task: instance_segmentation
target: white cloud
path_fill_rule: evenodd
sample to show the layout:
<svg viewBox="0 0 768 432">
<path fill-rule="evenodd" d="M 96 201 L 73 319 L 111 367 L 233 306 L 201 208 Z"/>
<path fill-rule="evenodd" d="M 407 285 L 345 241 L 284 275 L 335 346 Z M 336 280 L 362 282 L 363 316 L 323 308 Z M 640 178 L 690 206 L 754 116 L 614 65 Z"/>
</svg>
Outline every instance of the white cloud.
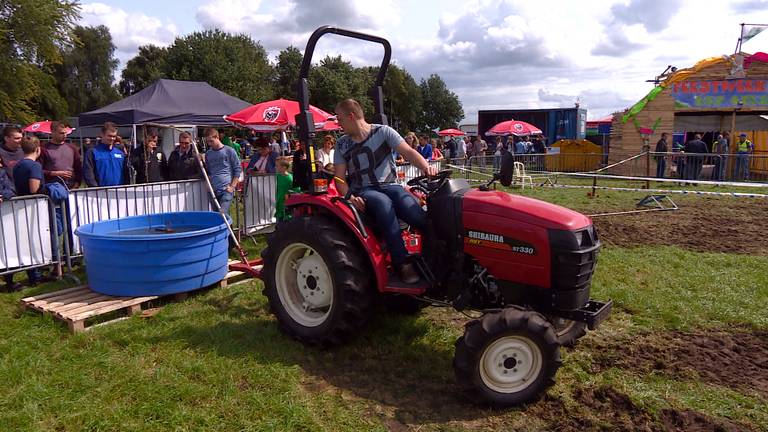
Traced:
<svg viewBox="0 0 768 432">
<path fill-rule="evenodd" d="M 81 5 L 81 25 L 92 26 L 105 25 L 109 30 L 116 48 L 118 58 L 124 63 L 136 54 L 139 46 L 150 44 L 165 46 L 170 45 L 178 34 L 178 29 L 175 23 L 169 19 L 164 20 L 138 12 L 130 12 L 101 3 L 89 3 Z"/>
<path fill-rule="evenodd" d="M 405 68 L 418 80 L 437 72 L 460 98 L 470 123 L 478 109 L 511 108 L 544 108 L 559 104 L 572 105 L 577 96 L 592 118 L 630 106 L 653 87 L 644 81 L 653 78 L 671 64 L 679 68 L 690 67 L 700 59 L 732 52 L 741 22 L 768 22 L 767 0 L 704 3 L 694 0 L 672 0 L 662 5 L 654 0 L 614 0 L 579 2 L 567 0 L 421 0 L 417 2 L 402 0 L 379 0 L 373 3 L 354 0 L 290 0 L 279 2 L 256 0 L 203 0 L 197 9 L 190 11 L 202 30 L 216 28 L 232 33 L 245 33 L 261 43 L 273 57 L 290 44 L 303 50 L 310 33 L 319 25 L 332 25 L 381 35 L 392 43 L 392 62 Z M 110 28 L 121 58 L 131 58 L 138 46 L 147 43 L 168 45 L 179 32 L 171 20 L 123 10 L 100 3 L 83 4 L 83 23 L 87 25 L 105 24 Z M 327 55 L 341 55 L 356 65 L 375 65 L 381 60 L 381 48 L 336 36 L 327 36 L 318 43 L 314 58 L 318 60 Z M 768 37 L 768 30 L 744 45 L 746 51 L 759 51 Z"/>
</svg>

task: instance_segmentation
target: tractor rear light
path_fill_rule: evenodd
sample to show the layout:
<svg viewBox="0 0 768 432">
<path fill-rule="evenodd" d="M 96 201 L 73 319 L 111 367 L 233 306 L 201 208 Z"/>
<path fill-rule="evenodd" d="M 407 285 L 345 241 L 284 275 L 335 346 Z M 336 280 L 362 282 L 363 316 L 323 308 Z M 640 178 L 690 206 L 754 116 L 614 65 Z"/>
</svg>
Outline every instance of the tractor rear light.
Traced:
<svg viewBox="0 0 768 432">
<path fill-rule="evenodd" d="M 313 179 L 313 192 L 316 194 L 320 194 L 327 193 L 328 191 L 328 180 L 320 178 L 315 178 L 317 179 Z"/>
</svg>

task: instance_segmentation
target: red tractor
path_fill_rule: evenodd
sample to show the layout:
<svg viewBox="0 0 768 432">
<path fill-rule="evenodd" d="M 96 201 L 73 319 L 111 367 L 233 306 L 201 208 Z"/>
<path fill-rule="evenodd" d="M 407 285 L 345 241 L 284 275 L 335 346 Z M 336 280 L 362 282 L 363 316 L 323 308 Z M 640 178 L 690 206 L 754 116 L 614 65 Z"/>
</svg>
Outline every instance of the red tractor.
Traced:
<svg viewBox="0 0 768 432">
<path fill-rule="evenodd" d="M 374 227 L 342 196 L 328 192 L 316 173 L 307 193 L 291 195 L 285 202 L 292 219 L 278 224 L 263 253 L 264 292 L 282 330 L 302 342 L 323 347 L 341 344 L 361 330 L 378 299 L 418 309 L 418 305 L 438 304 L 482 312 L 482 317 L 466 323 L 464 335 L 456 341 L 454 365 L 457 382 L 491 405 L 508 406 L 532 401 L 545 392 L 561 363 L 559 350 L 561 345 L 569 346 L 609 315 L 612 303 L 597 302 L 588 298 L 600 243 L 589 217 L 556 205 L 491 189 L 489 184 L 476 190 L 463 179 L 451 179 L 451 171 L 442 171 L 435 177 L 420 176 L 407 182 L 413 192 L 425 198 L 429 228 L 423 233 L 406 227 L 402 234 L 422 278 L 419 283 L 408 285 L 398 280 L 392 271 L 387 252 Z M 384 124 L 382 86 L 392 48 L 383 38 L 325 26 L 313 33 L 306 48 L 300 73 L 299 96 L 302 111 L 297 117 L 302 141 L 309 150 L 314 127 L 309 113 L 307 76 L 315 44 L 322 35 L 331 33 L 382 44 L 386 52 L 372 92 L 377 113 L 373 122 Z M 493 178 L 508 186 L 511 180 L 512 156 L 506 154 L 501 171 Z M 310 170 L 315 167 L 310 150 Z"/>
</svg>

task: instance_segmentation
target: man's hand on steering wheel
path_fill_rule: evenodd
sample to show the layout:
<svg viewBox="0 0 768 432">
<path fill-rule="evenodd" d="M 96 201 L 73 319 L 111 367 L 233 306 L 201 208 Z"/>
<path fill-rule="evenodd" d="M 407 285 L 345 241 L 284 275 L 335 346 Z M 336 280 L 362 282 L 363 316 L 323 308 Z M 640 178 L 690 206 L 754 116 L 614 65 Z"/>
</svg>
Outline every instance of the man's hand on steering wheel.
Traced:
<svg viewBox="0 0 768 432">
<path fill-rule="evenodd" d="M 425 175 L 432 177 L 436 176 L 437 175 L 439 171 L 437 167 L 432 165 L 428 165 L 427 169 L 424 171 Z"/>
</svg>

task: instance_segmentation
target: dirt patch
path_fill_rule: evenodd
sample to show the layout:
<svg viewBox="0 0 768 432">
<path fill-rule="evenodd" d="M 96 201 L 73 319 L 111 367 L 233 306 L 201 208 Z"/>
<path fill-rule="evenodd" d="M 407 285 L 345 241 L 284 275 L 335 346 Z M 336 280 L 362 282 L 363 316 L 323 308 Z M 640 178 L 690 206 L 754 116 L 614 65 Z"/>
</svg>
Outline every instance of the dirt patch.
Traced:
<svg viewBox="0 0 768 432">
<path fill-rule="evenodd" d="M 675 245 L 695 251 L 768 255 L 768 243 L 764 240 L 768 232 L 768 227 L 765 223 L 765 216 L 768 212 L 768 200 L 761 199 L 710 198 L 680 199 L 673 197 L 680 208 L 676 211 L 643 213 L 626 215 L 594 217 L 594 221 L 600 235 L 604 242 L 624 247 L 643 245 Z"/>
<path fill-rule="evenodd" d="M 768 333 L 708 331 L 691 333 L 673 332 L 630 336 L 605 342 L 595 342 L 585 341 L 583 348 L 592 345 L 590 349 L 594 351 L 594 366 L 599 370 L 611 367 L 620 367 L 640 374 L 657 371 L 676 378 L 687 377 L 738 390 L 747 390 L 768 396 Z"/>
</svg>

